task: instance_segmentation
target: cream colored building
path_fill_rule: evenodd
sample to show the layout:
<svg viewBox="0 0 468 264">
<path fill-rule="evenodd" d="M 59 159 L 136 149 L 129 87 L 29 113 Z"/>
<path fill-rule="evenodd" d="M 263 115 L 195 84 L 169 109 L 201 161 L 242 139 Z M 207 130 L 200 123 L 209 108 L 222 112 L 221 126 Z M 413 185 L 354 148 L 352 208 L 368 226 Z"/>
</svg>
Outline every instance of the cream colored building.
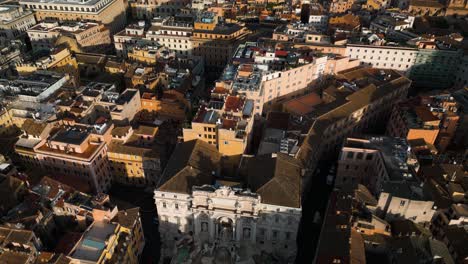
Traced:
<svg viewBox="0 0 468 264">
<path fill-rule="evenodd" d="M 359 67 L 361 63 L 360 60 L 356 59 L 350 59 L 352 58 L 346 56 L 332 55 L 328 55 L 325 71 L 325 74 L 337 74 L 342 71 L 354 68 Z"/>
<path fill-rule="evenodd" d="M 213 256 L 219 248 L 226 247 L 237 251 L 239 247 L 245 247 L 252 255 L 264 250 L 270 253 L 274 251 L 282 257 L 288 258 L 295 255 L 296 249 L 295 243 L 301 212 L 301 205 L 300 200 L 302 171 L 297 160 L 283 154 L 268 155 L 246 159 L 240 166 L 246 171 L 245 182 L 238 178 L 231 181 L 234 186 L 242 186 L 242 182 L 248 186 L 249 190 L 241 188 L 224 186 L 223 181 L 221 155 L 214 147 L 199 140 L 194 140 L 179 144 L 173 153 L 154 195 L 160 223 L 159 228 L 161 234 L 162 250 L 163 256 L 175 256 L 174 247 L 175 243 L 174 238 L 178 229 L 184 233 L 192 232 L 196 247 L 202 249 L 205 242 L 213 251 Z M 262 184 L 253 178 L 263 178 Z M 272 168 L 266 172 L 265 168 Z M 192 251 L 197 252 L 197 248 Z"/>
<path fill-rule="evenodd" d="M 138 90 L 132 89 L 126 89 L 119 97 L 114 103 L 117 104 L 111 110 L 111 117 L 114 122 L 122 122 L 127 123 L 133 120 L 134 117 L 141 107 L 140 94 Z"/>
<path fill-rule="evenodd" d="M 81 22 L 77 21 L 65 22 L 50 21 L 48 22 L 41 22 L 27 30 L 28 36 L 31 41 L 32 47 L 35 50 L 45 49 L 46 50 L 53 48 L 58 44 L 65 43 L 75 52 L 92 52 L 96 53 L 100 51 L 104 51 L 108 49 L 111 44 L 110 32 L 103 24 L 91 22 Z"/>
<path fill-rule="evenodd" d="M 423 192 L 423 187 L 418 184 L 420 183 L 410 182 L 403 182 L 397 183 L 393 182 L 389 182 L 384 184 L 378 200 L 377 211 L 380 211 L 387 221 L 391 221 L 395 219 L 400 219 L 402 218 L 411 220 L 416 223 L 420 223 L 429 224 L 431 221 L 435 213 L 434 201 L 430 197 L 426 197 Z"/>
<path fill-rule="evenodd" d="M 193 47 L 191 38 L 193 34 L 193 23 L 181 21 L 178 20 L 174 17 L 169 17 L 159 21 L 153 22 L 151 26 L 146 33 L 146 39 L 164 46 L 169 49 L 174 51 L 178 54 L 183 55 L 192 55 Z"/>
<path fill-rule="evenodd" d="M 29 136 L 21 138 L 15 143 L 15 151 L 19 156 L 23 162 L 27 163 L 31 160 L 37 163 L 43 169 L 57 175 L 61 176 L 66 175 L 75 181 L 86 186 L 92 191 L 96 193 L 107 191 L 111 185 L 111 175 L 108 169 L 109 167 L 107 156 L 107 145 L 111 138 L 111 132 L 113 125 L 109 123 L 103 123 L 92 126 L 88 125 L 62 126 L 56 132 L 49 135 L 44 139 Z"/>
<path fill-rule="evenodd" d="M 126 57 L 129 49 L 133 46 L 140 42 L 144 39 L 145 35 L 146 24 L 145 21 L 139 21 L 138 23 L 129 25 L 124 29 L 113 36 L 115 49 L 118 56 L 122 57 Z"/>
<path fill-rule="evenodd" d="M 233 91 L 243 95 L 255 102 L 254 114 L 262 114 L 265 109 L 278 102 L 305 92 L 306 88 L 314 81 L 324 74 L 326 68 L 327 58 L 326 56 L 319 57 L 307 56 L 307 53 L 301 55 L 292 51 L 257 47 L 257 44 L 248 42 L 239 46 L 235 52 L 232 59 L 232 65 L 228 65 L 216 85 Z M 290 61 L 286 63 L 287 58 L 295 58 Z"/>
<path fill-rule="evenodd" d="M 164 0 L 160 1 L 154 0 L 130 0 L 129 4 L 131 12 L 133 18 L 140 19 L 148 20 L 157 17 L 162 17 L 174 15 L 178 13 L 181 9 L 188 5 L 191 2 L 187 0 Z"/>
<path fill-rule="evenodd" d="M 24 10 L 21 6 L 7 5 L 0 5 L 0 38 L 10 39 L 14 39 L 24 34 L 28 28 L 36 24 L 36 21 L 32 12 L 28 10 Z"/>
<path fill-rule="evenodd" d="M 386 46 L 358 45 L 350 44 L 346 46 L 346 51 L 345 55 L 350 57 L 351 59 L 355 59 L 360 60 L 362 64 L 376 68 L 383 69 L 391 69 L 403 72 L 408 72 L 415 63 L 416 55 L 419 49 L 415 48 L 397 47 Z"/>
<path fill-rule="evenodd" d="M 72 1 L 38 0 L 25 0 L 19 2 L 21 6 L 35 11 L 35 16 L 38 21 L 43 21 L 47 19 L 55 19 L 59 21 L 91 21 L 100 22 L 110 29 L 113 34 L 124 28 L 126 23 L 126 2 L 123 0 L 86 0 L 78 2 Z"/>
</svg>

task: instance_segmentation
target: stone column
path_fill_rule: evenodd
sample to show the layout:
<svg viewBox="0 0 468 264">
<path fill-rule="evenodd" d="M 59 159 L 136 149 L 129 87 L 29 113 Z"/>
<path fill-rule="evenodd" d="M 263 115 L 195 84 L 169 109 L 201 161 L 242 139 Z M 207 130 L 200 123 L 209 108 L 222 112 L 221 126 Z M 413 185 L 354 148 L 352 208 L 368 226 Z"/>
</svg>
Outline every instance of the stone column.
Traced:
<svg viewBox="0 0 468 264">
<path fill-rule="evenodd" d="M 215 228 L 215 220 L 214 220 L 210 217 L 208 221 L 209 221 L 209 228 L 210 238 L 210 242 L 214 241 L 216 237 L 215 236 L 216 231 Z"/>
<path fill-rule="evenodd" d="M 199 216 L 199 214 L 198 213 L 193 215 L 193 222 L 192 220 L 194 235 L 195 239 L 198 240 L 197 238 L 198 238 L 201 232 Z"/>
<path fill-rule="evenodd" d="M 256 243 L 256 231 L 257 219 L 253 219 L 252 221 L 251 230 L 251 241 L 254 243 Z"/>
<path fill-rule="evenodd" d="M 234 240 L 236 241 L 240 241 L 241 239 L 242 228 L 241 227 L 241 218 L 237 218 L 236 216 L 235 222 L 236 220 L 235 225 L 235 232 L 234 236 L 235 236 Z"/>
</svg>

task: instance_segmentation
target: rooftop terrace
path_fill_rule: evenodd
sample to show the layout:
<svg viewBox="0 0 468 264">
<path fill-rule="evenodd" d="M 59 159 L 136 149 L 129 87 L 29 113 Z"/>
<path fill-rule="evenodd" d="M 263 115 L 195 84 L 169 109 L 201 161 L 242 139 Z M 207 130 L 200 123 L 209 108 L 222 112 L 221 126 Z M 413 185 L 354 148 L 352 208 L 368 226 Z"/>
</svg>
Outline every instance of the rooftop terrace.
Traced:
<svg viewBox="0 0 468 264">
<path fill-rule="evenodd" d="M 75 251 L 72 255 L 73 258 L 77 259 L 97 262 L 105 249 L 107 245 L 109 239 L 114 233 L 117 228 L 118 224 L 113 224 L 101 222 L 95 222 L 87 232 L 83 236 L 83 237 Z"/>
<path fill-rule="evenodd" d="M 410 147 L 407 141 L 401 138 L 383 137 L 370 137 L 365 140 L 348 138 L 344 143 L 344 147 L 355 148 L 373 149 L 378 150 L 382 156 L 387 173 L 392 181 L 409 180 L 413 180 L 413 176 L 408 167 L 408 159 Z"/>
</svg>

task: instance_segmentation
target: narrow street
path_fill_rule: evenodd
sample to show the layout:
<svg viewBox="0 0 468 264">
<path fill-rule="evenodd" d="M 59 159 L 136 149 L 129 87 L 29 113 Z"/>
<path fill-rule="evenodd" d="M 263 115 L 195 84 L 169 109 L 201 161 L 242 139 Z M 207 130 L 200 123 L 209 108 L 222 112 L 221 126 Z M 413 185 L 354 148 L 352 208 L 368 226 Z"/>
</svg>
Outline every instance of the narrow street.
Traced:
<svg viewBox="0 0 468 264">
<path fill-rule="evenodd" d="M 153 197 L 153 193 L 146 191 L 142 188 L 139 188 L 115 185 L 115 183 L 109 193 L 111 201 L 112 202 L 117 205 L 119 210 L 135 207 L 140 207 L 140 212 L 143 229 L 145 237 L 145 246 L 140 263 L 149 264 L 154 264 L 159 262 L 160 252 L 160 239 L 158 225 L 156 220 L 157 218 L 157 213 L 155 203 Z"/>
<path fill-rule="evenodd" d="M 296 259 L 296 264 L 312 264 L 316 252 L 325 211 L 328 203 L 329 196 L 333 188 L 333 187 L 326 184 L 326 180 L 331 164 L 328 162 L 320 162 L 320 172 L 314 175 L 309 185 L 306 187 L 302 210 L 302 216 L 297 238 L 298 248 L 298 253 Z M 314 223 L 314 217 L 317 210 L 320 214 L 320 220 L 318 223 Z"/>
</svg>

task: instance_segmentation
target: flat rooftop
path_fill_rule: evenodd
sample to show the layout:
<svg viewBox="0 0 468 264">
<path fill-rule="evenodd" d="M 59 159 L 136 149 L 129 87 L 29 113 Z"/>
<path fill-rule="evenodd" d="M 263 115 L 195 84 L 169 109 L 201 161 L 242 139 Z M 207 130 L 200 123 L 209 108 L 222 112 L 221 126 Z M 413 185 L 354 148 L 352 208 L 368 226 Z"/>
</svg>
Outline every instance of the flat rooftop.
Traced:
<svg viewBox="0 0 468 264">
<path fill-rule="evenodd" d="M 220 115 L 217 111 L 213 110 L 208 110 L 204 107 L 201 107 L 197 113 L 197 114 L 193 120 L 193 122 L 201 123 L 214 124 L 215 124 L 220 117 Z"/>
<path fill-rule="evenodd" d="M 72 255 L 73 258 L 78 259 L 97 262 L 102 254 L 106 247 L 106 242 L 115 231 L 118 225 L 109 223 L 99 222 L 95 222 L 91 228 L 83 235 L 83 237 L 74 253 Z"/>
<path fill-rule="evenodd" d="M 70 144 L 77 145 L 79 145 L 83 143 L 89 135 L 90 134 L 86 131 L 82 131 L 78 129 L 76 129 L 70 128 L 72 129 L 62 130 L 56 133 L 51 139 L 52 141 Z"/>
<path fill-rule="evenodd" d="M 122 93 L 116 101 L 116 104 L 122 105 L 127 103 L 137 94 L 137 90 L 133 90 L 127 89 Z"/>
<path fill-rule="evenodd" d="M 22 95 L 27 95 L 36 96 L 40 94 L 54 84 L 60 81 L 64 76 L 64 75 L 52 72 L 44 71 L 38 71 L 32 74 L 24 76 L 19 76 L 16 80 L 12 80 L 0 79 L 0 90 L 8 91 L 9 90 Z"/>
<path fill-rule="evenodd" d="M 102 1 L 100 0 L 21 0 L 20 3 L 21 4 L 34 3 L 45 4 L 54 4 L 71 5 L 75 5 L 92 6 Z M 106 4 L 109 5 L 110 3 Z"/>
<path fill-rule="evenodd" d="M 385 166 L 391 180 L 413 180 L 413 177 L 408 168 L 407 162 L 409 154 L 409 150 L 410 146 L 406 140 L 407 139 L 381 136 L 376 137 L 370 137 L 366 139 L 357 139 L 349 138 L 344 142 L 344 147 L 355 148 L 379 150 L 383 158 Z"/>
</svg>

